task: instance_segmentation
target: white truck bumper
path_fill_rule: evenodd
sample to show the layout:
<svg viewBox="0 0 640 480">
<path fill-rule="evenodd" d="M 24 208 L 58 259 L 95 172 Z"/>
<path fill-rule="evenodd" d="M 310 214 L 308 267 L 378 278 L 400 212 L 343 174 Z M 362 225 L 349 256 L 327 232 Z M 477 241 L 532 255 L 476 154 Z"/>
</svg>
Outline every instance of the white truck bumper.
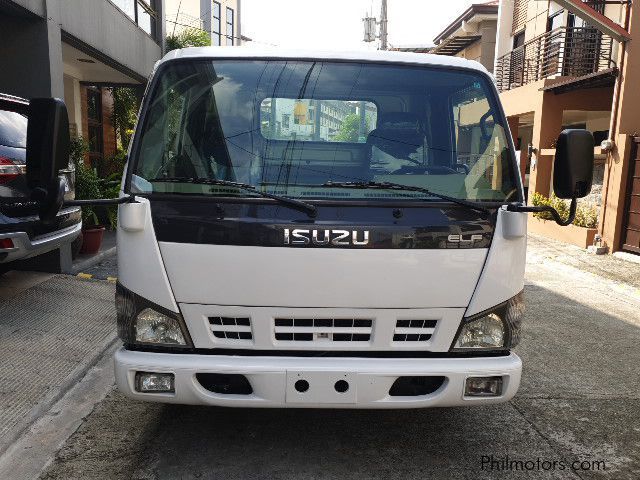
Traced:
<svg viewBox="0 0 640 480">
<path fill-rule="evenodd" d="M 122 348 L 115 353 L 115 374 L 118 389 L 129 397 L 140 400 L 169 403 L 238 407 L 355 408 L 410 408 L 456 406 L 506 402 L 514 396 L 519 386 L 522 366 L 520 358 L 512 353 L 507 356 L 475 358 L 391 358 L 240 356 L 159 353 L 132 351 Z M 196 378 L 197 373 L 240 374 L 245 376 L 254 391 L 249 394 L 229 394 L 215 393 L 204 388 Z M 442 376 L 446 379 L 435 392 L 426 395 L 408 396 L 391 396 L 388 391 L 399 376 Z M 135 372 L 173 373 L 175 377 L 175 393 L 140 393 L 135 390 Z M 491 397 L 464 397 L 465 379 L 473 376 L 502 376 L 502 395 Z M 308 382 L 309 388 L 303 394 L 295 390 L 295 382 L 302 379 Z M 339 394 L 333 387 L 338 380 L 348 381 L 349 389 Z"/>
</svg>

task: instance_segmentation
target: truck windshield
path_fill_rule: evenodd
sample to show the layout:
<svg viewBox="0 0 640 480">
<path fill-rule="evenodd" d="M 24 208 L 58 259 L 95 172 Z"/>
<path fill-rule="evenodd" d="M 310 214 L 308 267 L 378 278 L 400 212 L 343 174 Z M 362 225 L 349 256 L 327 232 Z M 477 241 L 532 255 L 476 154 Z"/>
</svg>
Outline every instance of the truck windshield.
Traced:
<svg viewBox="0 0 640 480">
<path fill-rule="evenodd" d="M 252 185 L 259 191 L 301 199 L 365 200 L 424 199 L 433 199 L 417 191 L 397 189 L 353 189 L 339 185 L 346 182 L 384 182 L 419 187 L 455 198 L 474 201 L 508 201 L 517 199 L 516 172 L 494 91 L 485 75 L 468 70 L 423 66 L 349 62 L 244 59 L 240 60 L 193 60 L 168 63 L 160 71 L 151 92 L 144 121 L 132 155 L 131 190 L 135 193 L 163 193 L 237 197 L 257 196 L 249 189 L 203 181 L 215 179 Z"/>
</svg>

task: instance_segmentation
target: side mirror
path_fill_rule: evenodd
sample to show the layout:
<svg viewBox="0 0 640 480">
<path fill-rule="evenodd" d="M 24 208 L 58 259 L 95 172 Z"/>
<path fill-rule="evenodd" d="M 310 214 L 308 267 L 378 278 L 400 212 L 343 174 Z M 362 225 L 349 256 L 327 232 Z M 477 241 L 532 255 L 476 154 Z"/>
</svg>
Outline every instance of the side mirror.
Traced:
<svg viewBox="0 0 640 480">
<path fill-rule="evenodd" d="M 32 196 L 40 205 L 40 217 L 42 221 L 47 222 L 53 220 L 62 205 L 64 193 L 64 187 L 58 175 L 61 169 L 67 168 L 69 159 L 70 147 L 68 112 L 63 101 L 59 99 L 49 98 L 39 98 L 30 100 L 27 131 L 26 174 L 28 186 L 32 189 Z"/>
<path fill-rule="evenodd" d="M 562 131 L 557 141 L 554 165 L 553 189 L 557 197 L 563 199 L 572 199 L 584 197 L 590 193 L 592 184 L 594 155 L 594 141 L 592 133 L 583 129 L 567 129 Z"/>
</svg>

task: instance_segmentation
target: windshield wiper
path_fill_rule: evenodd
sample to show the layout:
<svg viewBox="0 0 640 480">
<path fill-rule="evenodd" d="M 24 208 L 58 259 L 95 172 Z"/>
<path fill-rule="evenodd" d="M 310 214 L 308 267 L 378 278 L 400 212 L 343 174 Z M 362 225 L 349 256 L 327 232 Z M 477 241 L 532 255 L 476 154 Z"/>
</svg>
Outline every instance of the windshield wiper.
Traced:
<svg viewBox="0 0 640 480">
<path fill-rule="evenodd" d="M 262 197 L 275 200 L 282 204 L 286 205 L 306 213 L 313 218 L 317 215 L 317 208 L 313 205 L 300 200 L 284 196 L 261 191 L 257 189 L 254 185 L 238 182 L 224 180 L 204 178 L 180 177 L 161 177 L 147 181 L 152 182 L 175 183 L 187 183 L 208 185 L 233 187 L 254 193 Z"/>
<path fill-rule="evenodd" d="M 362 181 L 357 181 L 337 182 L 329 181 L 318 186 L 327 187 L 349 188 L 362 189 L 383 189 L 419 192 L 432 197 L 447 201 L 478 211 L 489 213 L 489 209 L 473 202 L 464 200 L 438 193 L 422 187 L 406 185 L 390 182 Z"/>
</svg>

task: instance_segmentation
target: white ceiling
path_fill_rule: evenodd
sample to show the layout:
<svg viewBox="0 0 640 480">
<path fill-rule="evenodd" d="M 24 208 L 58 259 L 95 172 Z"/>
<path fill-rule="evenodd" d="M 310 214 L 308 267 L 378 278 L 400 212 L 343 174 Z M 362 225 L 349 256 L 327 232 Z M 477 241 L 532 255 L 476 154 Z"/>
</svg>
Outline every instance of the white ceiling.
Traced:
<svg viewBox="0 0 640 480">
<path fill-rule="evenodd" d="M 81 81 L 98 83 L 129 84 L 139 84 L 140 82 L 103 63 L 66 43 L 62 42 L 62 52 L 64 68 L 64 74 L 75 78 Z M 81 62 L 79 59 L 94 61 L 94 63 Z"/>
</svg>

